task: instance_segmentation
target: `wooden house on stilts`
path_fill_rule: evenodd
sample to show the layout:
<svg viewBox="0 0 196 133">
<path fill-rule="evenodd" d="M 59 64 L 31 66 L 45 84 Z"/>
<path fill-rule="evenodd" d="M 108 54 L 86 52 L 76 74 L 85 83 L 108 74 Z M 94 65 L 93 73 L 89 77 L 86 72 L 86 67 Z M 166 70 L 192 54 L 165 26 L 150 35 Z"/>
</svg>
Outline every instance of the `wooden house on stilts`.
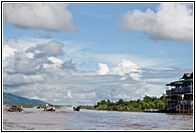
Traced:
<svg viewBox="0 0 196 133">
<path fill-rule="evenodd" d="M 168 111 L 172 111 L 180 113 L 193 113 L 193 85 L 194 87 L 193 78 L 193 72 L 191 73 L 184 73 L 184 75 L 177 81 L 171 82 L 168 84 L 166 84 L 167 88 L 166 92 L 167 100 L 167 109 Z"/>
</svg>

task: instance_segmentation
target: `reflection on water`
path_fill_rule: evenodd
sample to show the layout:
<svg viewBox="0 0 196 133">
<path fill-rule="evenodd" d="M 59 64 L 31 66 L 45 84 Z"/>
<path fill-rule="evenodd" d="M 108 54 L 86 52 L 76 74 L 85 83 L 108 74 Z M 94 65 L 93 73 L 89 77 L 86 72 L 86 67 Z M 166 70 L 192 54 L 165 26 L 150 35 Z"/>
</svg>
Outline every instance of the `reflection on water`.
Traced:
<svg viewBox="0 0 196 133">
<path fill-rule="evenodd" d="M 154 113 L 132 112 L 117 112 L 99 111 L 87 110 L 81 109 L 81 111 L 72 111 L 72 109 L 67 107 L 56 109 L 56 111 L 52 112 L 43 111 L 43 109 L 29 108 L 25 108 L 23 112 L 9 112 L 3 111 L 3 130 L 146 130 L 193 130 L 193 115 L 179 115 L 160 113 Z"/>
</svg>

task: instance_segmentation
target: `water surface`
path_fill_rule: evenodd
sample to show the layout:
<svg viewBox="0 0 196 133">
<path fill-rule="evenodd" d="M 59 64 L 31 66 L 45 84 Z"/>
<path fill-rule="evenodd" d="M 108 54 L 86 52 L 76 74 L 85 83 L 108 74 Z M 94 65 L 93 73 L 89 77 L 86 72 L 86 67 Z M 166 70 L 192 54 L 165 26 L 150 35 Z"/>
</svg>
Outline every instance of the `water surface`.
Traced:
<svg viewBox="0 0 196 133">
<path fill-rule="evenodd" d="M 186 115 L 159 113 L 154 113 L 132 112 L 125 112 L 103 111 L 98 111 L 81 109 L 81 111 L 74 111 L 70 108 L 66 107 L 58 108 L 53 112 L 47 111 L 43 111 L 43 109 L 31 108 L 24 108 L 24 112 L 11 112 L 3 111 L 3 130 L 61 130 L 122 130 L 132 130 L 130 131 L 139 130 L 143 131 L 154 130 L 159 131 L 178 130 L 189 131 L 194 130 L 193 125 L 193 115 Z"/>
</svg>

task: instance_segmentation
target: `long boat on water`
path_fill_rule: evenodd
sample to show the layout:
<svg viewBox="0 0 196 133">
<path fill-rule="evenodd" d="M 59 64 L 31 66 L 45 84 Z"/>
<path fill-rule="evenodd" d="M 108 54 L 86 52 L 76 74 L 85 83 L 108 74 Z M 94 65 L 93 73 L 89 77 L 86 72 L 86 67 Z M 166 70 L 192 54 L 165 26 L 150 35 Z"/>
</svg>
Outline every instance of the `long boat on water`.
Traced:
<svg viewBox="0 0 196 133">
<path fill-rule="evenodd" d="M 19 112 L 23 111 L 22 106 L 18 107 L 20 106 L 12 105 L 7 105 L 6 108 L 7 111 L 12 112 Z"/>
<path fill-rule="evenodd" d="M 44 111 L 55 111 L 55 106 L 47 104 L 46 105 L 44 109 Z"/>
<path fill-rule="evenodd" d="M 180 112 L 174 109 L 167 109 L 163 110 L 153 109 L 155 110 L 151 109 L 149 110 L 145 110 L 142 112 L 155 113 L 178 113 Z"/>
<path fill-rule="evenodd" d="M 74 106 L 73 109 L 75 111 L 80 111 L 80 107 L 82 106 Z"/>
</svg>

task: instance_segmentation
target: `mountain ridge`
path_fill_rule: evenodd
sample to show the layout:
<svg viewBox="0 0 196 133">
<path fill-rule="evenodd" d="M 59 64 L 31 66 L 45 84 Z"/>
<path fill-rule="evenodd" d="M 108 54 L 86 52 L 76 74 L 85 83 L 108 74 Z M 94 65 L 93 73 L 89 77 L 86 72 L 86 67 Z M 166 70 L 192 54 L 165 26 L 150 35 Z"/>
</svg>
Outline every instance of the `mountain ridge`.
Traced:
<svg viewBox="0 0 196 133">
<path fill-rule="evenodd" d="M 3 92 L 3 104 L 27 104 L 38 105 L 36 104 L 40 105 L 44 105 L 48 103 L 45 102 L 40 100 L 34 99 L 30 99 L 23 97 L 19 96 L 9 93 L 7 93 Z"/>
</svg>

